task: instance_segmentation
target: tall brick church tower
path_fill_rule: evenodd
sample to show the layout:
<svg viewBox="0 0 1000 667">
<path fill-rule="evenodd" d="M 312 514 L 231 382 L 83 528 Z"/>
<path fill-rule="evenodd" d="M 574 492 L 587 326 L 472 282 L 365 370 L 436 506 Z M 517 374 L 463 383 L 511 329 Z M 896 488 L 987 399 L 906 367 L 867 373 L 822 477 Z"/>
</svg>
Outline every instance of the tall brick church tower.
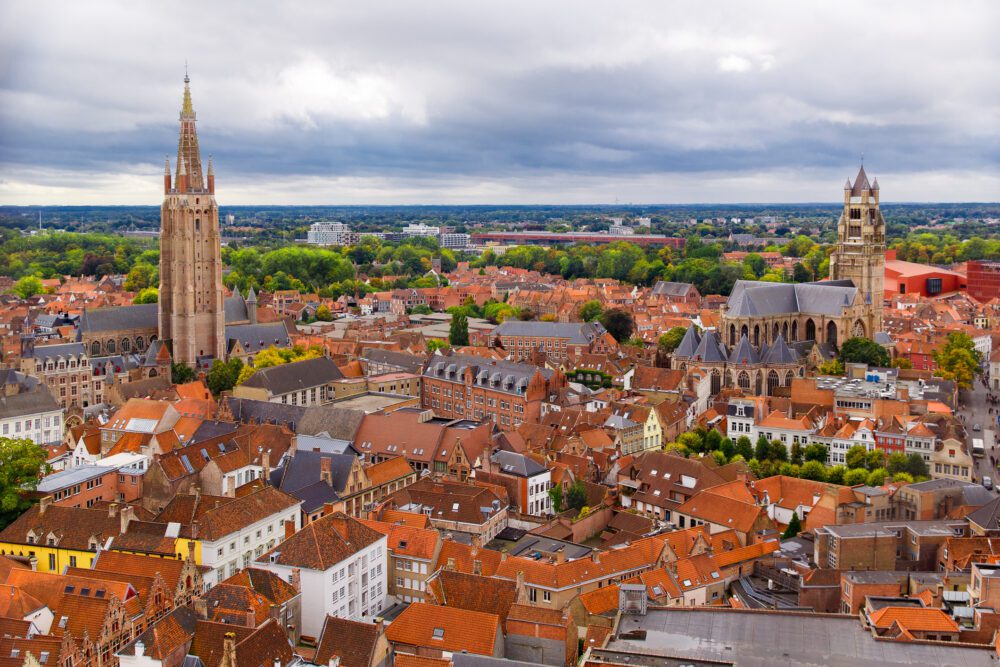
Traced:
<svg viewBox="0 0 1000 667">
<path fill-rule="evenodd" d="M 884 269 L 886 248 L 885 241 L 885 221 L 879 209 L 879 187 L 877 179 L 870 183 L 862 165 L 853 184 L 848 178 L 844 190 L 844 210 L 839 220 L 837 246 L 830 258 L 830 278 L 834 280 L 851 280 L 860 291 L 866 305 L 865 331 L 860 331 L 856 324 L 850 335 L 871 338 L 875 332 L 883 330 Z"/>
<path fill-rule="evenodd" d="M 214 176 L 211 157 L 208 164 L 207 183 L 203 176 L 196 126 L 196 115 L 193 108 L 187 74 L 180 117 L 180 133 L 175 177 L 172 184 L 168 157 L 164 175 L 164 199 L 161 210 L 159 314 L 159 339 L 171 341 L 174 361 L 192 366 L 207 362 L 210 358 L 225 359 L 222 269 L 218 209 L 214 195 Z"/>
</svg>

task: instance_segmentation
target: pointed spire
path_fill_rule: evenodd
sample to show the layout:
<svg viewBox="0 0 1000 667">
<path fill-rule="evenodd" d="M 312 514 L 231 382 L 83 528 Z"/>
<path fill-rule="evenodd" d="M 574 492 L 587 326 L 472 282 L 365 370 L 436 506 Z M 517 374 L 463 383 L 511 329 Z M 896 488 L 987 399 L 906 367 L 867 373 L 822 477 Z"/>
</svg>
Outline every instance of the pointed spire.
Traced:
<svg viewBox="0 0 1000 667">
<path fill-rule="evenodd" d="M 257 297 L 252 285 L 251 285 L 246 301 L 248 303 L 257 303 Z"/>
<path fill-rule="evenodd" d="M 214 176 L 214 171 L 213 156 L 209 154 L 207 175 L 211 177 L 212 176 Z"/>
<path fill-rule="evenodd" d="M 167 155 L 165 159 L 165 170 L 164 175 L 169 177 L 170 173 L 170 164 L 169 155 Z"/>
<path fill-rule="evenodd" d="M 852 189 L 852 185 L 850 180 L 849 177 L 846 181 L 844 188 L 846 190 L 850 190 Z"/>
<path fill-rule="evenodd" d="M 184 79 L 184 84 L 185 84 L 183 97 L 182 110 L 182 115 L 193 115 L 193 105 L 189 86 L 190 80 L 186 71 Z"/>
<path fill-rule="evenodd" d="M 871 187 L 873 191 L 879 190 L 879 186 L 878 182 L 877 177 L 873 180 Z"/>
</svg>

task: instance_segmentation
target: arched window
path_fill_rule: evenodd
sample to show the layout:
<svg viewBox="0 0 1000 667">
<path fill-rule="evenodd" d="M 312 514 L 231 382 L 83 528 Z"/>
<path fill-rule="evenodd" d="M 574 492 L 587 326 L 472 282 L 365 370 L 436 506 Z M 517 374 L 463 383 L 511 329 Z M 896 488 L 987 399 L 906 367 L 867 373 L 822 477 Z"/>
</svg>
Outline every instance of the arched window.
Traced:
<svg viewBox="0 0 1000 667">
<path fill-rule="evenodd" d="M 141 336 L 137 336 L 135 342 L 135 346 L 137 350 L 141 351 L 145 349 L 145 339 Z"/>
<path fill-rule="evenodd" d="M 121 350 L 123 354 L 131 351 L 131 341 L 127 338 L 123 338 L 121 342 Z"/>
<path fill-rule="evenodd" d="M 115 354 L 117 348 L 114 340 L 108 340 L 106 344 L 106 350 L 108 354 Z"/>
<path fill-rule="evenodd" d="M 750 387 L 750 374 L 746 371 L 742 371 L 738 374 L 737 381 L 739 388 L 745 391 L 748 391 Z"/>
<path fill-rule="evenodd" d="M 753 342 L 754 346 L 760 346 L 760 325 L 755 325 L 754 329 Z"/>
<path fill-rule="evenodd" d="M 747 325 L 743 325 L 741 329 L 741 338 L 746 337 L 748 337 L 749 330 Z"/>
<path fill-rule="evenodd" d="M 827 323 L 826 332 L 826 342 L 835 346 L 836 346 L 838 342 L 837 338 L 838 336 L 838 332 L 836 324 L 833 320 Z"/>
<path fill-rule="evenodd" d="M 152 378 L 158 376 L 158 372 L 155 368 L 151 368 L 148 373 L 148 377 Z"/>
<path fill-rule="evenodd" d="M 788 338 L 789 332 L 788 323 L 787 321 L 783 323 L 782 328 L 782 335 L 786 342 L 789 340 L 789 336 Z"/>
<path fill-rule="evenodd" d="M 762 389 L 763 377 L 762 373 L 756 373 L 755 390 L 755 395 L 762 395 Z"/>
<path fill-rule="evenodd" d="M 712 395 L 718 394 L 721 390 L 721 375 L 720 370 L 716 369 L 712 371 L 711 378 L 711 391 Z"/>
<path fill-rule="evenodd" d="M 793 376 L 793 372 L 790 370 L 785 373 L 785 377 L 782 386 L 790 386 Z"/>
<path fill-rule="evenodd" d="M 805 340 L 816 341 L 816 326 L 814 321 L 811 318 L 806 321 L 805 328 Z"/>
<path fill-rule="evenodd" d="M 730 338 L 730 345 L 736 345 L 736 330 L 735 325 L 731 324 L 730 327 L 729 340 Z"/>
<path fill-rule="evenodd" d="M 865 327 L 861 320 L 857 320 L 854 325 L 852 333 L 853 337 L 865 337 Z"/>
<path fill-rule="evenodd" d="M 768 372 L 767 383 L 767 394 L 773 396 L 775 388 L 779 386 L 779 377 L 776 371 L 772 370 Z"/>
<path fill-rule="evenodd" d="M 779 334 L 779 326 L 777 322 L 773 323 L 772 335 L 770 341 L 771 344 L 778 338 Z"/>
<path fill-rule="evenodd" d="M 797 321 L 793 321 L 791 328 L 791 339 L 794 343 L 798 341 L 798 326 Z"/>
</svg>

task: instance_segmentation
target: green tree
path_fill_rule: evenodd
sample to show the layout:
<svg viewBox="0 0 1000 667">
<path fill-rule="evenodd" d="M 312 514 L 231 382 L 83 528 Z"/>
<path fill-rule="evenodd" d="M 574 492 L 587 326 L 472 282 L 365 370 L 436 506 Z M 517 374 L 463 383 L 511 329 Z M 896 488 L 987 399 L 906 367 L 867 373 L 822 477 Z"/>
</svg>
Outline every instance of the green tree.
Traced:
<svg viewBox="0 0 1000 667">
<path fill-rule="evenodd" d="M 827 471 L 827 482 L 834 484 L 843 484 L 845 475 L 847 470 L 843 465 L 830 467 Z"/>
<path fill-rule="evenodd" d="M 797 465 L 801 465 L 804 459 L 803 450 L 801 444 L 795 441 L 792 446 L 791 454 L 790 459 L 791 463 Z"/>
<path fill-rule="evenodd" d="M 867 472 L 867 450 L 862 445 L 855 445 L 850 448 L 846 454 L 845 460 L 848 469 L 853 469 L 864 468 Z"/>
<path fill-rule="evenodd" d="M 172 363 L 171 368 L 171 382 L 174 384 L 182 384 L 194 381 L 196 377 L 194 370 L 185 364 L 179 363 Z"/>
<path fill-rule="evenodd" d="M 617 308 L 604 311 L 601 316 L 600 320 L 605 329 L 620 343 L 626 340 L 631 336 L 634 329 L 634 321 L 630 312 Z"/>
<path fill-rule="evenodd" d="M 447 341 L 440 339 L 429 339 L 425 342 L 428 352 L 432 353 L 442 349 L 446 349 L 448 345 Z"/>
<path fill-rule="evenodd" d="M 827 446 L 821 443 L 814 443 L 809 445 L 805 448 L 804 455 L 805 461 L 815 461 L 824 464 L 828 461 L 828 450 Z"/>
<path fill-rule="evenodd" d="M 887 471 L 894 476 L 896 473 L 905 472 L 907 467 L 907 456 L 903 453 L 897 452 L 890 454 L 887 458 L 886 465 Z"/>
<path fill-rule="evenodd" d="M 775 461 L 783 462 L 787 462 L 789 457 L 788 450 L 785 445 L 778 440 L 773 440 L 770 444 L 770 454 L 769 458 Z"/>
<path fill-rule="evenodd" d="M 14 293 L 22 299 L 27 299 L 43 292 L 43 288 L 42 281 L 37 276 L 29 275 L 21 278 L 15 282 L 13 289 Z"/>
<path fill-rule="evenodd" d="M 46 450 L 28 439 L 14 439 L 0 436 L 0 529 L 4 528 L 31 506 L 30 492 L 34 491 L 42 474 L 48 471 Z"/>
<path fill-rule="evenodd" d="M 884 468 L 876 468 L 869 473 L 866 481 L 867 485 L 875 487 L 882 486 L 885 482 L 889 472 Z"/>
<path fill-rule="evenodd" d="M 884 467 L 886 463 L 885 458 L 885 454 L 882 450 L 874 449 L 873 450 L 866 452 L 865 462 L 865 467 L 870 471 L 871 471 Z"/>
<path fill-rule="evenodd" d="M 863 468 L 856 468 L 854 469 L 850 469 L 843 475 L 843 484 L 847 486 L 865 485 L 867 483 L 869 472 Z"/>
<path fill-rule="evenodd" d="M 926 462 L 920 454 L 914 453 L 907 456 L 907 460 L 905 472 L 911 475 L 915 478 L 926 477 L 930 476 L 930 471 Z"/>
<path fill-rule="evenodd" d="M 154 287 L 147 287 L 138 292 L 138 293 L 133 300 L 133 304 L 143 304 L 158 303 L 158 288 Z"/>
<path fill-rule="evenodd" d="M 601 302 L 597 300 L 589 300 L 580 306 L 578 313 L 582 321 L 587 322 L 592 322 L 598 319 L 603 314 L 603 306 Z"/>
<path fill-rule="evenodd" d="M 466 315 L 461 313 L 457 313 L 452 315 L 449 332 L 449 341 L 452 347 L 465 346 L 469 345 L 469 340 L 468 319 Z"/>
<path fill-rule="evenodd" d="M 960 389 L 970 389 L 974 378 L 980 371 L 981 355 L 975 348 L 971 337 L 963 332 L 950 332 L 947 337 L 944 345 L 934 350 L 933 357 L 937 366 L 936 374 L 945 379 L 954 381 Z"/>
<path fill-rule="evenodd" d="M 672 353 L 679 345 L 687 332 L 687 328 L 678 326 L 672 328 L 658 337 L 658 349 L 660 353 L 664 355 Z"/>
<path fill-rule="evenodd" d="M 557 514 L 563 511 L 563 488 L 561 484 L 556 484 L 549 489 L 548 492 L 550 499 L 553 512 Z"/>
<path fill-rule="evenodd" d="M 797 512 L 793 512 L 793 514 L 786 529 L 782 535 L 782 539 L 788 539 L 796 537 L 802 530 L 801 523 Z"/>
<path fill-rule="evenodd" d="M 764 259 L 758 253 L 750 253 L 744 258 L 743 263 L 753 280 L 762 276 L 767 272 L 768 267 Z"/>
<path fill-rule="evenodd" d="M 240 359 L 234 358 L 224 362 L 218 359 L 214 361 L 205 379 L 206 384 L 213 394 L 218 395 L 225 391 L 229 391 L 236 386 L 244 365 Z"/>
<path fill-rule="evenodd" d="M 833 359 L 819 365 L 818 370 L 819 374 L 822 375 L 838 376 L 843 375 L 845 371 L 843 363 L 838 359 Z"/>
<path fill-rule="evenodd" d="M 705 451 L 709 451 L 709 452 L 718 450 L 722 442 L 722 437 L 718 430 L 712 429 L 707 431 L 703 439 Z"/>
<path fill-rule="evenodd" d="M 912 369 L 913 367 L 912 361 L 908 358 L 904 357 L 899 357 L 892 360 L 892 367 L 900 369 Z"/>
<path fill-rule="evenodd" d="M 331 310 L 326 304 L 322 304 L 317 307 L 316 314 L 316 319 L 319 321 L 324 321 L 328 322 L 333 320 L 333 316 Z"/>
<path fill-rule="evenodd" d="M 742 456 L 744 460 L 748 461 L 754 457 L 754 453 L 753 446 L 749 438 L 745 435 L 741 435 L 737 440 L 735 447 L 736 447 L 736 454 Z"/>
<path fill-rule="evenodd" d="M 720 442 L 719 450 L 725 457 L 727 461 L 732 459 L 736 454 L 736 448 L 730 438 L 725 438 Z"/>
<path fill-rule="evenodd" d="M 138 292 L 147 288 L 156 286 L 158 281 L 158 272 L 155 266 L 145 263 L 137 263 L 128 273 L 125 281 L 123 287 L 128 291 Z"/>
<path fill-rule="evenodd" d="M 906 472 L 900 472 L 892 475 L 892 481 L 898 483 L 912 484 L 914 481 L 914 477 L 910 474 Z"/>
<path fill-rule="evenodd" d="M 411 309 L 411 314 L 420 314 L 425 315 L 430 314 L 433 312 L 431 308 L 424 304 L 418 304 Z"/>
<path fill-rule="evenodd" d="M 840 349 L 840 359 L 844 364 L 851 363 L 863 363 L 869 366 L 884 367 L 889 366 L 891 359 L 888 351 L 882 346 L 870 339 L 859 337 L 852 337 L 845 341 Z"/>
<path fill-rule="evenodd" d="M 754 456 L 757 460 L 762 461 L 769 459 L 771 455 L 771 447 L 770 443 L 764 435 L 765 434 L 760 434 L 757 440 L 754 451 Z"/>
<path fill-rule="evenodd" d="M 567 507 L 579 512 L 587 503 L 586 488 L 582 480 L 577 479 L 571 484 L 566 497 Z"/>
<path fill-rule="evenodd" d="M 800 475 L 802 478 L 816 481 L 827 481 L 827 470 L 823 463 L 813 460 L 802 463 L 800 470 Z"/>
</svg>

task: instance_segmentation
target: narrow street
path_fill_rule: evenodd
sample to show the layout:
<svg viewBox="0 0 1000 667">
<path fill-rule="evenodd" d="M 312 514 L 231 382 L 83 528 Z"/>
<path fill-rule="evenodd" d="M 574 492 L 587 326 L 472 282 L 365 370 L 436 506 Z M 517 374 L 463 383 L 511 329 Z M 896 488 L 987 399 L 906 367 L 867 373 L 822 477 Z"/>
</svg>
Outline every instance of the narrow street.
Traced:
<svg viewBox="0 0 1000 667">
<path fill-rule="evenodd" d="M 988 401 L 989 392 L 982 377 L 977 377 L 972 390 L 960 392 L 959 407 L 958 414 L 964 423 L 968 432 L 970 452 L 973 438 L 981 438 L 985 444 L 986 456 L 975 460 L 974 481 L 978 483 L 982 481 L 984 475 L 990 475 L 995 485 L 999 477 L 995 462 L 1000 459 L 1000 454 L 997 450 L 996 436 L 997 432 L 997 416 L 1000 406 L 993 406 Z M 982 430 L 977 432 L 972 429 L 978 423 Z"/>
</svg>

